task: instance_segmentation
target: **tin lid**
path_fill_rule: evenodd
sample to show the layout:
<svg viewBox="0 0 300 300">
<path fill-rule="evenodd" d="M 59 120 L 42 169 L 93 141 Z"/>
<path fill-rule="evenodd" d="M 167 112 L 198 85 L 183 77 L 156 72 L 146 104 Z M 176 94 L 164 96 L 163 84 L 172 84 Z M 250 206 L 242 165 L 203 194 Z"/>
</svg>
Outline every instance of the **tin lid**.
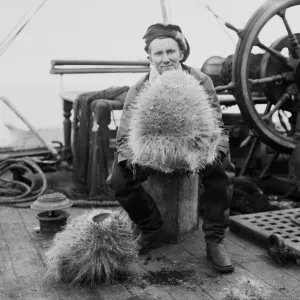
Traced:
<svg viewBox="0 0 300 300">
<path fill-rule="evenodd" d="M 64 194 L 60 193 L 54 193 L 50 194 L 45 194 L 38 197 L 36 201 L 32 203 L 31 208 L 35 210 L 43 211 L 47 211 L 60 210 L 69 207 L 73 205 L 73 201 L 67 198 Z"/>
</svg>

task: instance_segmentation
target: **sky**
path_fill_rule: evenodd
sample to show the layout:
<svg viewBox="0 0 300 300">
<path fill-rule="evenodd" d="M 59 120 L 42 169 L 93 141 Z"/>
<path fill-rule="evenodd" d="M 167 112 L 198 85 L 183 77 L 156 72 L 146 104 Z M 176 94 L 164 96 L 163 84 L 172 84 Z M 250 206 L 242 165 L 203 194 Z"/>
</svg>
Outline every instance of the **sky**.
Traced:
<svg viewBox="0 0 300 300">
<path fill-rule="evenodd" d="M 52 59 L 126 60 L 142 60 L 146 59 L 143 36 L 148 26 L 158 22 L 163 22 L 160 0 L 49 0 L 33 18 L 5 53 L 0 58 L 0 96 L 6 96 L 30 121 L 36 127 L 57 127 L 62 125 L 62 116 L 61 101 L 59 95 L 60 90 L 80 90 L 84 91 L 99 90 L 114 85 L 132 85 L 142 74 L 67 75 L 63 77 L 62 82 L 59 75 L 50 75 L 50 63 Z M 168 0 L 169 6 L 168 13 L 170 22 L 180 26 L 191 47 L 191 53 L 187 64 L 200 68 L 208 57 L 218 55 L 224 57 L 234 53 L 237 40 L 236 34 L 230 31 L 225 32 L 211 12 L 203 6 L 204 0 Z M 206 0 L 219 16 L 239 28 L 243 28 L 252 14 L 265 1 L 261 0 Z M 0 42 L 4 39 L 25 13 L 39 6 L 44 1 L 40 0 L 0 0 Z M 6 107 L 0 102 L 0 135 L 4 134 L 3 123 L 8 122 L 24 129 L 24 124 Z M 265 36 L 272 41 L 278 37 L 278 30 L 271 27 Z"/>
</svg>

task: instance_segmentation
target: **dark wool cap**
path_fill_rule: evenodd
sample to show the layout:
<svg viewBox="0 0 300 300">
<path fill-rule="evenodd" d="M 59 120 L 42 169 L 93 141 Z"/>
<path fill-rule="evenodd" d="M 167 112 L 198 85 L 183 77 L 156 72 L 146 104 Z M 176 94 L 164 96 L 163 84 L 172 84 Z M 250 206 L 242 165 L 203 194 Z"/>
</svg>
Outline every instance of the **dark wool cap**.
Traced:
<svg viewBox="0 0 300 300">
<path fill-rule="evenodd" d="M 146 44 L 144 49 L 147 51 L 150 44 L 153 40 L 159 37 L 164 36 L 169 37 L 175 40 L 178 44 L 181 50 L 184 51 L 184 56 L 181 62 L 185 62 L 188 57 L 190 53 L 190 47 L 187 41 L 183 35 L 180 27 L 177 25 L 168 24 L 168 25 L 162 23 L 158 23 L 153 25 L 152 25 L 148 28 L 146 33 L 143 38 L 144 39 Z"/>
</svg>

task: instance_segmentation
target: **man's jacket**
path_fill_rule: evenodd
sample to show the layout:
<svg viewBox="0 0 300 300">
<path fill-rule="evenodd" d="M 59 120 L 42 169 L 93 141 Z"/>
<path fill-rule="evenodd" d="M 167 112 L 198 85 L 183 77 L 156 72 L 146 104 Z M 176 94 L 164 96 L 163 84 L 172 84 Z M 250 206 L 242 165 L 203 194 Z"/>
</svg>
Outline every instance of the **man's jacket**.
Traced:
<svg viewBox="0 0 300 300">
<path fill-rule="evenodd" d="M 130 107 L 138 93 L 143 89 L 144 83 L 149 80 L 149 73 L 146 75 L 134 85 L 130 88 L 126 97 L 122 114 L 119 127 L 117 133 L 117 140 L 118 164 L 122 161 L 128 160 L 131 156 L 131 151 L 127 148 L 126 144 L 126 140 L 128 135 L 128 131 L 130 119 Z M 209 76 L 205 74 L 198 69 L 195 69 L 188 66 L 182 64 L 182 69 L 186 72 L 193 76 L 203 86 L 206 91 L 208 95 L 208 99 L 213 107 L 215 107 L 218 113 L 218 117 L 223 124 L 222 118 L 222 114 L 219 101 L 213 85 L 212 81 Z M 229 149 L 228 136 L 226 135 L 220 142 L 217 149 L 226 155 Z"/>
</svg>

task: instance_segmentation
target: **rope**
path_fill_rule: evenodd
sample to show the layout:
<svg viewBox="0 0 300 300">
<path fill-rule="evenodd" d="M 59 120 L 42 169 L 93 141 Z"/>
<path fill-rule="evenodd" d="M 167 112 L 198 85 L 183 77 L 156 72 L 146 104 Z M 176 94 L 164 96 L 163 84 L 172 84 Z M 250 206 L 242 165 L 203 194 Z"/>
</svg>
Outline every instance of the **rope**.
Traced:
<svg viewBox="0 0 300 300">
<path fill-rule="evenodd" d="M 112 200 L 110 201 L 106 200 L 105 202 L 97 200 L 73 200 L 73 207 L 110 207 L 119 207 L 120 205 L 118 201 Z"/>
<path fill-rule="evenodd" d="M 292 248 L 285 244 L 284 240 L 280 235 L 276 234 L 273 234 L 268 238 L 269 246 L 268 254 L 278 262 L 281 264 L 284 264 L 291 260 L 297 261 L 295 262 L 300 265 L 300 252 L 296 250 L 292 249 Z"/>
<path fill-rule="evenodd" d="M 12 33 L 18 26 L 24 18 L 28 13 L 28 12 L 26 13 L 12 30 L 8 35 L 2 42 L 0 45 L 0 57 L 1 57 L 12 43 L 21 32 L 26 26 L 34 16 L 42 7 L 47 1 L 48 0 L 44 0 L 42 3 L 33 13 L 26 21 L 17 31 L 18 32 L 14 33 L 12 37 L 10 39 L 9 37 Z"/>
<path fill-rule="evenodd" d="M 17 207 L 16 204 L 32 201 L 45 192 L 47 188 L 47 181 L 45 176 L 43 172 L 37 164 L 32 160 L 28 158 L 18 158 L 14 159 L 6 159 L 0 162 L 0 204 L 2 204 Z M 42 179 L 42 185 L 39 189 L 35 190 L 34 189 L 36 181 L 33 175 L 30 184 L 26 183 L 16 180 L 11 180 L 5 179 L 3 175 L 7 174 L 8 170 L 9 171 L 13 172 L 17 170 L 22 172 L 26 172 L 30 174 L 38 174 Z"/>
<path fill-rule="evenodd" d="M 224 19 L 217 14 L 210 6 L 206 0 L 202 0 L 202 5 L 209 11 L 213 14 L 219 24 L 222 28 L 225 33 L 229 39 L 230 39 L 234 46 L 236 46 L 236 43 L 231 36 L 227 30 L 227 29 L 224 24 L 226 23 Z"/>
</svg>

